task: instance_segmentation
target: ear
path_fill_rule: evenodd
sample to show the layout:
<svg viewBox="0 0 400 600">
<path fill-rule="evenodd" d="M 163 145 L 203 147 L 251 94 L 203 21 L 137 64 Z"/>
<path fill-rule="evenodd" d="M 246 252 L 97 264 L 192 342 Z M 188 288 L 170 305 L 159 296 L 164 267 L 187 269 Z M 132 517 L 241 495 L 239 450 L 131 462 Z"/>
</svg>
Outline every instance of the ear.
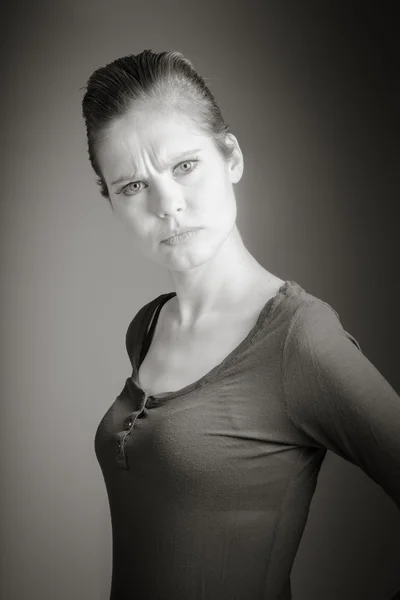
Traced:
<svg viewBox="0 0 400 600">
<path fill-rule="evenodd" d="M 243 173 L 244 166 L 243 155 L 237 139 L 232 133 L 227 133 L 226 139 L 228 144 L 234 147 L 234 151 L 232 156 L 228 162 L 228 169 L 231 182 L 235 184 L 239 182 L 242 177 Z"/>
</svg>

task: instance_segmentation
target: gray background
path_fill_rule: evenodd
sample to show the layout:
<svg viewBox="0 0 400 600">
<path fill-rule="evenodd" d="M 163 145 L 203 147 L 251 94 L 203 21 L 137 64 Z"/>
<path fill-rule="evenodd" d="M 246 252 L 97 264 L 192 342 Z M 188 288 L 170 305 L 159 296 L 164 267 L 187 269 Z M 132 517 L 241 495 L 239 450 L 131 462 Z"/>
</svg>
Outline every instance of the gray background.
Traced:
<svg viewBox="0 0 400 600">
<path fill-rule="evenodd" d="M 268 270 L 298 283 L 336 308 L 345 328 L 357 338 L 364 352 L 394 387 L 399 390 L 396 304 L 399 299 L 397 226 L 393 205 L 398 196 L 397 150 L 399 97 L 394 16 L 383 4 L 323 2 L 180 2 L 69 0 L 42 2 L 14 2 L 2 19 L 1 164 L 1 271 L 2 290 L 1 363 L 1 599 L 108 600 L 111 571 L 111 530 L 106 492 L 93 447 L 95 429 L 131 371 L 123 340 L 129 322 L 144 303 L 172 289 L 167 273 L 135 252 L 130 238 L 99 194 L 87 158 L 81 109 L 82 87 L 93 70 L 122 55 L 143 50 L 180 50 L 189 57 L 206 79 L 243 149 L 246 173 L 237 188 L 238 225 L 247 247 Z M 400 516 L 392 499 L 359 469 L 329 452 L 321 471 L 310 514 L 292 574 L 294 600 L 386 600 L 400 584 Z"/>
</svg>

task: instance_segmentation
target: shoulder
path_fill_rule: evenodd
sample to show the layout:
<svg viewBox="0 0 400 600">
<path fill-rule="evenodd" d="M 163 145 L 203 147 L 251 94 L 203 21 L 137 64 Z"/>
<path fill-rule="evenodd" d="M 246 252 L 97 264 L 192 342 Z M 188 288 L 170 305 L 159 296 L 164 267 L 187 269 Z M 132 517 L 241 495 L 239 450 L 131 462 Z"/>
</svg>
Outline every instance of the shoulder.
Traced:
<svg viewBox="0 0 400 600">
<path fill-rule="evenodd" d="M 282 333 L 285 345 L 296 341 L 313 334 L 317 335 L 320 333 L 323 338 L 324 332 L 328 327 L 341 329 L 341 325 L 338 314 L 334 308 L 324 300 L 317 297 L 307 291 L 296 282 L 288 280 L 284 283 L 273 302 L 271 310 L 271 317 Z"/>
<path fill-rule="evenodd" d="M 310 335 L 320 335 L 324 337 L 328 329 L 342 327 L 340 322 L 338 313 L 329 304 L 324 301 L 311 296 L 307 293 L 307 297 L 303 298 L 295 307 L 289 323 L 288 328 L 286 343 L 297 339 L 299 341 Z"/>
<path fill-rule="evenodd" d="M 276 300 L 273 313 L 276 319 L 280 319 L 285 339 L 284 344 L 299 344 L 314 341 L 328 342 L 331 337 L 344 335 L 359 347 L 358 342 L 344 329 L 338 313 L 327 301 L 314 295 L 306 290 L 296 282 L 288 280 L 281 288 Z"/>
<path fill-rule="evenodd" d="M 312 403 L 311 410 L 318 406 L 324 405 L 322 398 L 326 400 L 328 406 L 331 395 L 343 397 L 347 394 L 356 394 L 355 390 L 360 388 L 360 383 L 366 376 L 367 370 L 371 374 L 370 366 L 354 336 L 344 329 L 337 312 L 325 301 L 315 298 L 309 298 L 298 306 L 291 320 L 283 346 L 282 359 L 282 379 L 286 397 L 294 412 L 308 404 L 310 398 L 314 398 L 316 403 Z"/>
<path fill-rule="evenodd" d="M 344 342 L 350 342 L 359 350 L 361 349 L 359 344 L 352 334 L 344 329 L 338 313 L 330 304 L 309 294 L 307 294 L 297 306 L 293 313 L 289 323 L 285 343 L 285 347 L 295 347 L 301 351 L 309 351 L 313 350 L 322 353 L 327 352 Z"/>
</svg>

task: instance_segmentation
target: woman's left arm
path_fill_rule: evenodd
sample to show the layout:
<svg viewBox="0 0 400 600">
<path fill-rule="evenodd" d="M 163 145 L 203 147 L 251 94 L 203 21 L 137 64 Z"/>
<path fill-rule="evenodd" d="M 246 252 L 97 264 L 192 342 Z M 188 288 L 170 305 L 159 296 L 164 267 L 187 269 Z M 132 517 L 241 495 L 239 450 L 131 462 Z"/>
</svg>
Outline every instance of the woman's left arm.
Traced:
<svg viewBox="0 0 400 600">
<path fill-rule="evenodd" d="M 293 318 L 283 350 L 282 371 L 284 395 L 286 399 L 288 413 L 294 424 L 309 439 L 310 444 L 325 447 L 358 466 L 370 477 L 379 484 L 400 508 L 400 398 L 388 382 L 363 353 L 354 337 L 344 330 L 335 311 L 325 301 L 311 300 L 298 308 Z"/>
</svg>

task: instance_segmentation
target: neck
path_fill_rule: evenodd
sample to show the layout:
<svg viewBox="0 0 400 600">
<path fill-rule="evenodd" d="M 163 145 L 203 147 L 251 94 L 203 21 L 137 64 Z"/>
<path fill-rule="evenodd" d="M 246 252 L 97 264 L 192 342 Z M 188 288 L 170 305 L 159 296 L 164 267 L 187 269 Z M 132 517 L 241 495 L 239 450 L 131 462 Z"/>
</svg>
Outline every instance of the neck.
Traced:
<svg viewBox="0 0 400 600">
<path fill-rule="evenodd" d="M 269 273 L 261 266 L 246 248 L 235 223 L 231 232 L 214 257 L 197 267 L 183 271 L 169 271 L 177 296 L 173 307 L 174 315 L 179 326 L 189 328 L 210 316 L 222 311 L 248 297 L 249 290 L 260 284 L 267 286 L 270 278 L 271 289 L 276 282 L 277 277 Z"/>
</svg>

